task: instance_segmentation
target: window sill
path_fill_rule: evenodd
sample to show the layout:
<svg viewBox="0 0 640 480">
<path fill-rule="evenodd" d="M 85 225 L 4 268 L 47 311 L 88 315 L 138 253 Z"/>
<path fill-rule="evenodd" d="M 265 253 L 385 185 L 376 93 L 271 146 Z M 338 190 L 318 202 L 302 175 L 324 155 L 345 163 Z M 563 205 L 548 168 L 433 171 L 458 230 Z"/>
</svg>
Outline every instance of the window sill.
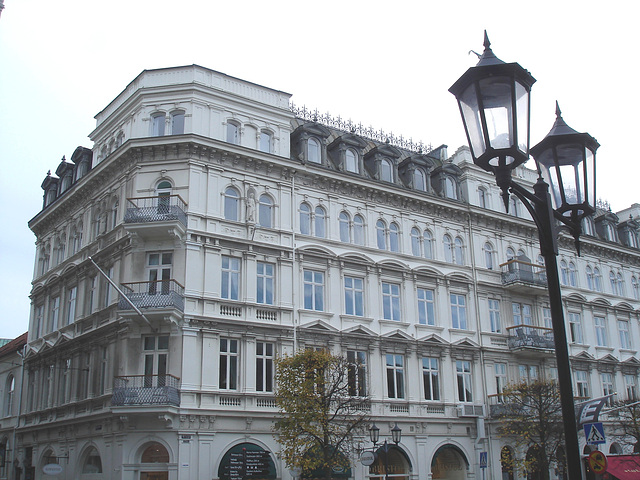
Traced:
<svg viewBox="0 0 640 480">
<path fill-rule="evenodd" d="M 471 330 L 455 328 L 450 328 L 447 330 L 451 333 L 454 333 L 475 335 L 476 333 L 475 331 Z"/>
<path fill-rule="evenodd" d="M 340 315 L 341 320 L 346 321 L 358 323 L 364 322 L 368 323 L 372 323 L 373 322 L 373 318 L 369 317 L 353 315 L 343 314 L 344 315 Z"/>
<path fill-rule="evenodd" d="M 379 323 L 385 325 L 397 325 L 405 327 L 408 327 L 410 324 L 406 322 L 401 321 L 397 321 L 385 319 L 379 319 Z"/>
<path fill-rule="evenodd" d="M 637 352 L 638 351 L 634 349 L 630 349 L 620 348 L 620 352 L 623 353 L 636 354 Z"/>
<path fill-rule="evenodd" d="M 598 350 L 612 352 L 614 349 L 615 348 L 608 346 L 605 345 L 601 346 L 595 346 L 596 351 L 600 351 Z"/>
<path fill-rule="evenodd" d="M 444 327 L 436 325 L 421 324 L 417 323 L 419 324 L 415 324 L 416 329 L 419 330 L 423 330 L 434 331 L 442 332 L 444 329 Z"/>
</svg>

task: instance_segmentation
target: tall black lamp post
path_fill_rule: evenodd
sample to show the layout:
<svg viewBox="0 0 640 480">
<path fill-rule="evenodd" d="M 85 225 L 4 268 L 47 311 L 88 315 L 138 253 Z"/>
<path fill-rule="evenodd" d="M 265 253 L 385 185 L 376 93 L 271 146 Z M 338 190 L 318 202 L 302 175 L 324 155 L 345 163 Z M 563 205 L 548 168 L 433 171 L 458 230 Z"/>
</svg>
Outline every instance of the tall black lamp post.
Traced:
<svg viewBox="0 0 640 480">
<path fill-rule="evenodd" d="M 384 460 L 385 470 L 385 480 L 388 480 L 388 453 L 391 448 L 386 439 L 380 448 L 385 454 Z M 374 446 L 374 452 L 376 449 L 377 444 L 379 441 L 379 429 L 374 423 L 369 430 L 370 439 Z M 391 430 L 392 440 L 397 446 L 401 440 L 402 432 L 401 428 L 396 423 Z"/>
<path fill-rule="evenodd" d="M 557 220 L 568 228 L 574 238 L 578 254 L 582 218 L 595 212 L 595 153 L 600 144 L 588 134 L 576 132 L 565 123 L 556 103 L 556 121 L 548 135 L 530 151 L 536 162 L 539 177 L 532 193 L 514 182 L 512 173 L 515 168 L 526 161 L 529 155 L 530 91 L 535 79 L 517 63 L 504 63 L 493 54 L 485 31 L 484 52 L 476 66 L 467 70 L 449 90 L 457 98 L 474 163 L 485 170 L 494 173 L 507 210 L 510 193 L 519 198 L 531 214 L 538 228 L 541 252 L 545 260 L 563 419 L 569 480 L 582 479 L 570 365 L 557 264 Z M 549 194 L 549 183 L 553 196 Z"/>
</svg>

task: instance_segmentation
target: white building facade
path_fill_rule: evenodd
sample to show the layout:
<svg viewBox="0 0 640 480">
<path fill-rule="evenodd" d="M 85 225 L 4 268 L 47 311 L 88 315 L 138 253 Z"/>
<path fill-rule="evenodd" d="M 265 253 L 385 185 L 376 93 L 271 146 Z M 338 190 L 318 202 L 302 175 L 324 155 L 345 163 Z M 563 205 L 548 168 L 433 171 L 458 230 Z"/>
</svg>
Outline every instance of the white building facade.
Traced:
<svg viewBox="0 0 640 480">
<path fill-rule="evenodd" d="M 276 455 L 279 448 L 272 431 L 277 412 L 273 396 L 274 359 L 302 348 L 327 348 L 350 359 L 359 373 L 352 378 L 354 392 L 372 397 L 371 416 L 386 437 L 395 423 L 402 429 L 402 441 L 389 452 L 390 476 L 398 480 L 509 478 L 500 461 L 502 449 L 513 447 L 496 433 L 491 411 L 499 407 L 501 387 L 512 381 L 554 377 L 555 362 L 544 271 L 540 264 L 537 230 L 516 199 L 506 214 L 493 179 L 474 166 L 465 147 L 448 158 L 446 145 L 433 149 L 374 134 L 289 105 L 291 95 L 195 66 L 144 71 L 96 117 L 92 150 L 80 147 L 44 180 L 44 209 L 29 222 L 37 242 L 22 410 L 17 430 L 15 455 L 25 478 L 45 478 L 44 465 L 59 464 L 69 479 L 236 479 L 231 460 L 244 450 L 263 452 L 264 478 L 287 479 L 292 475 Z M 628 220 L 603 211 L 587 227 L 579 258 L 569 237 L 561 237 L 559 258 L 576 397 L 597 397 L 616 390 L 620 398 L 636 398 L 640 367 L 640 259 L 636 210 Z M 381 462 L 365 468 L 356 461 L 344 478 L 382 478 Z M 534 172 L 520 167 L 517 172 L 525 186 L 535 182 Z M 123 291 L 124 297 L 104 278 L 93 262 Z M 485 472 L 480 466 L 480 452 L 489 454 Z"/>
</svg>

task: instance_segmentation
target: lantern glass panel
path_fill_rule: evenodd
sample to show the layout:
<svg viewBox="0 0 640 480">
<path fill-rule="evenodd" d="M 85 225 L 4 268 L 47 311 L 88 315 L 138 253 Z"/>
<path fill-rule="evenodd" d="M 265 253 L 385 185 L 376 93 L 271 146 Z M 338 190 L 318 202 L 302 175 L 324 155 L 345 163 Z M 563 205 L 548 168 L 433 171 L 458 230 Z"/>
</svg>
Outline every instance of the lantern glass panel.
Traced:
<svg viewBox="0 0 640 480">
<path fill-rule="evenodd" d="M 596 200 L 595 199 L 595 156 L 593 151 L 589 148 L 585 148 L 585 160 L 584 164 L 585 172 L 586 183 L 585 190 L 585 199 L 591 207 L 595 207 Z"/>
<path fill-rule="evenodd" d="M 478 158 L 485 152 L 486 148 L 482 131 L 482 126 L 479 113 L 479 108 L 476 91 L 475 84 L 471 83 L 466 89 L 459 99 L 459 103 L 468 135 L 473 157 Z"/>
<path fill-rule="evenodd" d="M 520 83 L 516 81 L 515 85 L 517 117 L 517 137 L 518 147 L 523 153 L 528 154 L 529 122 L 529 91 Z"/>
<path fill-rule="evenodd" d="M 543 177 L 550 187 L 550 192 L 553 202 L 553 208 L 556 209 L 562 205 L 561 185 L 558 178 L 558 172 L 555 165 L 554 152 L 553 148 L 547 148 L 536 157 L 536 161 L 540 167 Z"/>
<path fill-rule="evenodd" d="M 511 81 L 510 77 L 490 77 L 479 80 L 480 96 L 482 100 L 486 124 L 489 145 L 495 149 L 502 149 L 511 147 L 514 143 L 513 115 L 512 111 L 513 107 Z"/>
</svg>

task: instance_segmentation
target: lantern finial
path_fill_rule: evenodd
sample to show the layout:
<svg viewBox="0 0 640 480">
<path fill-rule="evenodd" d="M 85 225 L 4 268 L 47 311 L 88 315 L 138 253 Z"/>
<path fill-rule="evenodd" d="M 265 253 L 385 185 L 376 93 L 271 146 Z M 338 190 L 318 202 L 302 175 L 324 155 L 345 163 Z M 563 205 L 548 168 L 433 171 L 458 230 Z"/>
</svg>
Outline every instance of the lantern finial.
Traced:
<svg viewBox="0 0 640 480">
<path fill-rule="evenodd" d="M 484 32 L 484 41 L 483 45 L 485 49 L 476 66 L 484 66 L 489 65 L 504 64 L 504 62 L 495 56 L 495 55 L 490 47 L 491 44 L 488 37 L 486 29 Z"/>
</svg>

